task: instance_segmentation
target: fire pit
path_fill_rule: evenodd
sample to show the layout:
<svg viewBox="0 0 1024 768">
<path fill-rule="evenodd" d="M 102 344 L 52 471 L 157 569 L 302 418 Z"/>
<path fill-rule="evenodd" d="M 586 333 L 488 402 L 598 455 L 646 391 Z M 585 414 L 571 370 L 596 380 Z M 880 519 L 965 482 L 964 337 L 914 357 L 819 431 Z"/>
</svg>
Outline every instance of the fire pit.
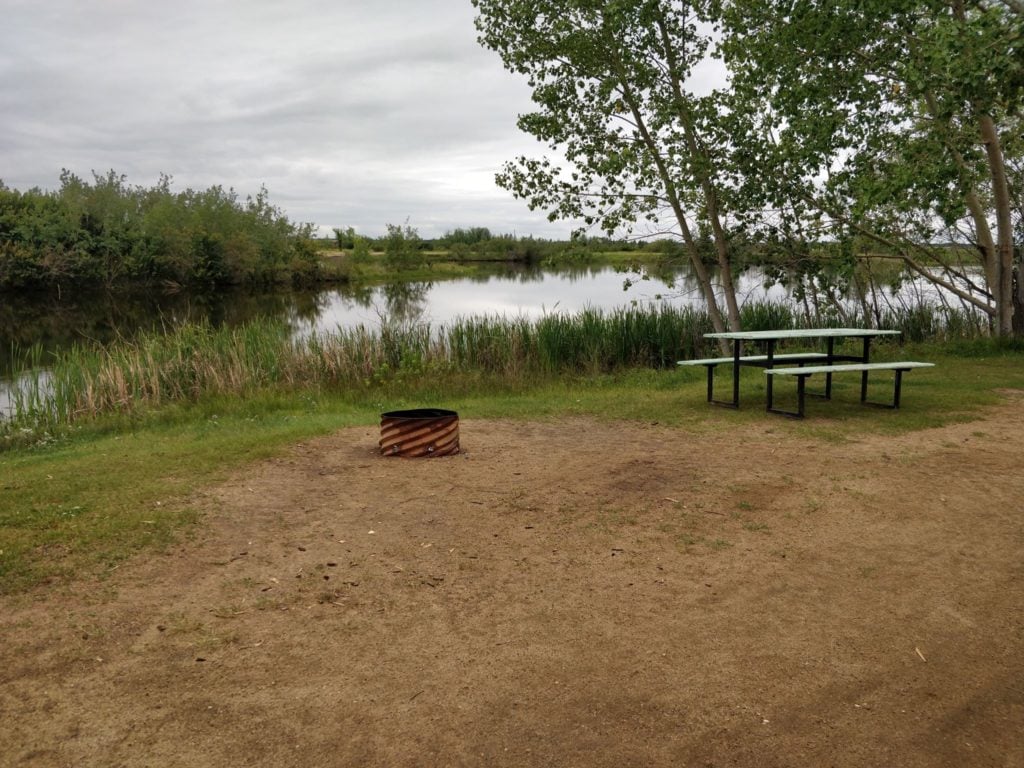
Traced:
<svg viewBox="0 0 1024 768">
<path fill-rule="evenodd" d="M 401 410 L 381 413 L 381 437 L 379 443 L 382 454 L 389 456 L 416 457 L 430 457 L 451 455 L 459 453 L 458 413 L 454 411 L 427 408 L 421 409 Z"/>
</svg>

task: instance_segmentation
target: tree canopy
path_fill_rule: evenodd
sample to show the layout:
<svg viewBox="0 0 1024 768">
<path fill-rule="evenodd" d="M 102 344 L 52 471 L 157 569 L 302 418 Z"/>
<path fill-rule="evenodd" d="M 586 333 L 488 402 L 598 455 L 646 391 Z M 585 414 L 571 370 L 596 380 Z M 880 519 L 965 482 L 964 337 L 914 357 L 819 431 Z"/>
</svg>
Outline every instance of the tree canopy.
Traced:
<svg viewBox="0 0 1024 768">
<path fill-rule="evenodd" d="M 823 3 L 804 0 L 783 6 L 769 0 L 723 0 L 717 4 L 723 55 L 730 68 L 734 109 L 749 116 L 751 131 L 740 140 L 752 146 L 751 156 L 771 172 L 750 176 L 765 207 L 799 212 L 804 223 L 822 228 L 833 239 L 867 238 L 910 269 L 990 316 L 996 333 L 1005 335 L 1024 326 L 1023 293 L 1014 294 L 1015 273 L 1019 272 L 1022 217 L 1020 164 L 1024 83 L 1024 39 L 1020 15 L 1006 4 L 951 0 L 854 0 Z M 950 243 L 970 244 L 977 255 L 964 261 L 966 251 L 940 247 Z"/>
<path fill-rule="evenodd" d="M 1021 173 L 1024 162 L 1024 16 L 1017 0 L 795 0 L 789 3 L 759 0 L 474 0 L 481 43 L 499 53 L 507 68 L 528 78 L 537 110 L 519 117 L 519 127 L 547 144 L 552 153 L 542 158 L 518 157 L 496 176 L 499 184 L 555 218 L 578 218 L 611 234 L 646 225 L 656 233 L 668 217 L 695 268 L 716 327 L 739 323 L 732 284 L 735 245 L 741 237 L 773 243 L 835 242 L 846 259 L 891 257 L 988 317 L 995 334 L 1024 333 L 1024 281 L 1020 280 L 1024 216 Z M 696 92 L 692 86 L 695 69 L 715 56 L 726 64 L 730 77 L 718 90 Z M 719 272 L 714 286 L 697 242 L 701 234 L 710 235 Z"/>
</svg>

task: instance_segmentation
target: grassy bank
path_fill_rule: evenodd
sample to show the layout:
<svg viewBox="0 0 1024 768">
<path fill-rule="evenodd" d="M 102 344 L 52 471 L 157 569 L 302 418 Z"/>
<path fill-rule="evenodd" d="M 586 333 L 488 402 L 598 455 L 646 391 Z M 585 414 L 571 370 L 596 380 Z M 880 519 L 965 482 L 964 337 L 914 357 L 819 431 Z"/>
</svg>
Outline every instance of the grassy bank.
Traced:
<svg viewBox="0 0 1024 768">
<path fill-rule="evenodd" d="M 382 251 L 367 251 L 361 254 L 348 250 L 322 249 L 318 251 L 319 279 L 328 282 L 336 281 L 368 286 L 397 282 L 420 282 L 475 277 L 492 273 L 512 265 L 525 268 L 542 266 L 547 269 L 608 267 L 626 269 L 642 263 L 653 270 L 666 266 L 669 260 L 666 254 L 657 251 L 575 248 L 569 243 L 546 242 L 541 252 L 526 254 L 514 251 L 468 252 L 445 248 L 417 251 L 414 258 L 396 263 Z"/>
<path fill-rule="evenodd" d="M 440 327 L 384 321 L 379 324 L 298 337 L 284 322 L 257 321 L 235 328 L 214 328 L 206 324 L 184 324 L 164 333 L 143 333 L 134 339 L 106 346 L 76 346 L 47 361 L 37 355 L 29 372 L 12 394 L 16 415 L 0 424 L 0 448 L 31 442 L 45 435 L 58 435 L 75 426 L 98 420 L 136 421 L 168 406 L 228 396 L 249 397 L 257 393 L 340 392 L 362 395 L 428 380 L 440 384 L 489 378 L 511 387 L 531 384 L 555 375 L 602 374 L 637 368 L 672 368 L 676 360 L 705 356 L 716 351 L 704 335 L 712 329 L 706 312 L 662 304 L 651 306 L 550 314 L 539 319 L 470 316 Z M 889 318 L 888 326 L 900 329 L 907 340 L 959 338 L 962 330 L 937 314 L 912 310 Z M 742 325 L 747 329 L 799 327 L 802 321 L 786 304 L 754 303 L 743 308 Z"/>
<path fill-rule="evenodd" d="M 211 395 L 193 403 L 168 406 L 135 419 L 114 416 L 92 421 L 65 434 L 60 440 L 0 453 L 3 502 L 0 506 L 0 592 L 12 593 L 49 581 L 60 582 L 77 574 L 106 572 L 140 549 L 164 547 L 191 529 L 199 517 L 193 494 L 245 463 L 279 453 L 289 445 L 351 425 L 375 425 L 382 410 L 428 405 L 456 409 L 463 420 L 462 443 L 471 452 L 475 420 L 494 418 L 530 419 L 581 416 L 654 422 L 698 431 L 768 423 L 774 430 L 840 440 L 868 433 L 914 430 L 970 418 L 980 408 L 997 401 L 999 388 L 1024 389 L 1023 354 L 975 344 L 953 351 L 933 345 L 905 350 L 907 355 L 936 362 L 938 367 L 907 378 L 903 406 L 898 412 L 860 407 L 857 401 L 857 377 L 837 378 L 834 400 L 813 409 L 808 420 L 799 423 L 763 413 L 763 373 L 752 369 L 743 371 L 740 411 L 716 408 L 705 403 L 703 371 L 632 369 L 611 374 L 539 376 L 516 383 L 495 375 L 453 374 L 443 378 L 427 376 L 353 392 L 255 391 L 244 398 Z M 878 398 L 889 395 L 891 383 L 880 378 Z M 353 436 L 372 448 L 375 426 L 370 437 Z"/>
<path fill-rule="evenodd" d="M 548 316 L 539 321 L 470 318 L 442 329 L 387 324 L 295 340 L 284 325 L 260 321 L 234 330 L 192 325 L 105 348 L 79 348 L 57 358 L 21 395 L 22 416 L 1 426 L 5 448 L 0 454 L 0 589 L 8 593 L 82 572 L 103 572 L 142 548 L 166 545 L 198 518 L 190 495 L 244 463 L 279 452 L 290 444 L 346 426 L 375 424 L 381 411 L 426 405 L 453 408 L 465 419 L 585 416 L 653 422 L 701 430 L 748 423 L 835 439 L 870 432 L 915 430 L 962 419 L 998 398 L 999 388 L 1024 389 L 1024 348 L 954 337 L 948 326 L 942 341 L 878 344 L 876 359 L 912 358 L 935 362 L 938 367 L 909 375 L 899 412 L 862 408 L 857 401 L 858 377 L 837 377 L 834 401 L 812 409 L 806 422 L 794 422 L 763 414 L 764 376 L 759 370 L 743 369 L 740 411 L 712 408 L 705 403 L 704 369 L 677 369 L 674 360 L 712 353 L 702 336 L 710 327 L 703 313 L 662 307 Z M 799 322 L 782 306 L 760 305 L 747 308 L 745 327 L 779 327 Z M 873 396 L 881 400 L 891 395 L 891 379 L 879 376 Z M 919 318 L 910 316 L 904 332 L 913 339 Z M 779 385 L 780 397 L 792 397 L 791 388 Z M 472 446 L 472 429 L 466 429 L 463 444 Z"/>
<path fill-rule="evenodd" d="M 106 417 L 135 418 L 168 405 L 224 396 L 248 396 L 268 390 L 285 393 L 339 391 L 362 393 L 419 379 L 445 381 L 455 378 L 493 377 L 513 384 L 557 373 L 600 373 L 628 367 L 665 367 L 704 350 L 703 333 L 710 329 L 703 312 L 667 307 L 652 309 L 627 308 L 607 313 L 595 310 L 572 315 L 553 314 L 540 319 L 468 318 L 440 328 L 386 322 L 375 328 L 360 327 L 296 339 L 284 323 L 261 321 L 230 329 L 197 324 L 179 326 L 168 333 L 151 333 L 108 347 L 77 347 L 62 353 L 46 367 L 26 377 L 13 396 L 18 415 L 0 426 L 0 439 L 10 444 L 44 433 L 57 434 L 72 426 Z"/>
</svg>

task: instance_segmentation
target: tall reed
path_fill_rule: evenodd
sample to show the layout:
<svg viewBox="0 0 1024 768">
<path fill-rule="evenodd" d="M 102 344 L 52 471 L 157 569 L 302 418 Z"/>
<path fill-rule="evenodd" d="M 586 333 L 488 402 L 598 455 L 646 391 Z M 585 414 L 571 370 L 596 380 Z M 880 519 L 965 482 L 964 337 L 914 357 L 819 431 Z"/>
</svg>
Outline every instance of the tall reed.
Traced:
<svg viewBox="0 0 1024 768">
<path fill-rule="evenodd" d="M 383 320 L 378 327 L 361 326 L 300 337 L 282 321 L 258 320 L 237 328 L 214 328 L 208 324 L 185 324 L 164 333 L 152 332 L 105 347 L 80 345 L 58 354 L 47 369 L 38 350 L 34 366 L 11 391 L 14 414 L 0 421 L 0 444 L 20 431 L 54 430 L 106 414 L 126 414 L 213 395 L 243 396 L 260 390 L 322 389 L 361 390 L 399 379 L 406 382 L 416 377 L 479 374 L 514 380 L 570 373 L 600 373 L 628 367 L 670 368 L 678 360 L 716 353 L 704 334 L 713 329 L 705 310 L 657 304 L 610 310 L 588 309 L 575 314 L 553 313 L 534 321 L 518 317 L 467 317 L 440 328 Z M 889 311 L 883 324 L 903 331 L 910 340 L 981 332 L 975 318 L 919 307 Z M 762 302 L 743 307 L 743 326 L 750 329 L 797 327 L 804 321 L 787 305 Z"/>
</svg>

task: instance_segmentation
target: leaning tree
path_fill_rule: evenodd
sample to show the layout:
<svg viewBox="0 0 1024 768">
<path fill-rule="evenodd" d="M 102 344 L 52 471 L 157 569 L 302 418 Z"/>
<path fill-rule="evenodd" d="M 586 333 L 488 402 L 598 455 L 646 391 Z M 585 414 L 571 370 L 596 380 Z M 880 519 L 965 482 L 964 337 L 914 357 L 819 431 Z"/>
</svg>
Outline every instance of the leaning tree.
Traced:
<svg viewBox="0 0 1024 768">
<path fill-rule="evenodd" d="M 739 328 L 739 309 L 733 282 L 732 231 L 734 222 L 730 144 L 722 123 L 721 92 L 698 94 L 692 86 L 695 67 L 706 61 L 712 41 L 704 19 L 706 3 L 662 0 L 474 0 L 480 43 L 500 54 L 507 69 L 527 76 L 536 110 L 520 116 L 518 126 L 549 146 L 552 155 L 540 158 L 520 157 L 506 164 L 497 177 L 498 184 L 555 218 L 576 219 L 611 234 L 643 226 L 657 228 L 667 222 L 684 247 L 717 331 Z M 709 233 L 720 286 L 716 286 L 701 246 L 701 232 Z"/>
</svg>

